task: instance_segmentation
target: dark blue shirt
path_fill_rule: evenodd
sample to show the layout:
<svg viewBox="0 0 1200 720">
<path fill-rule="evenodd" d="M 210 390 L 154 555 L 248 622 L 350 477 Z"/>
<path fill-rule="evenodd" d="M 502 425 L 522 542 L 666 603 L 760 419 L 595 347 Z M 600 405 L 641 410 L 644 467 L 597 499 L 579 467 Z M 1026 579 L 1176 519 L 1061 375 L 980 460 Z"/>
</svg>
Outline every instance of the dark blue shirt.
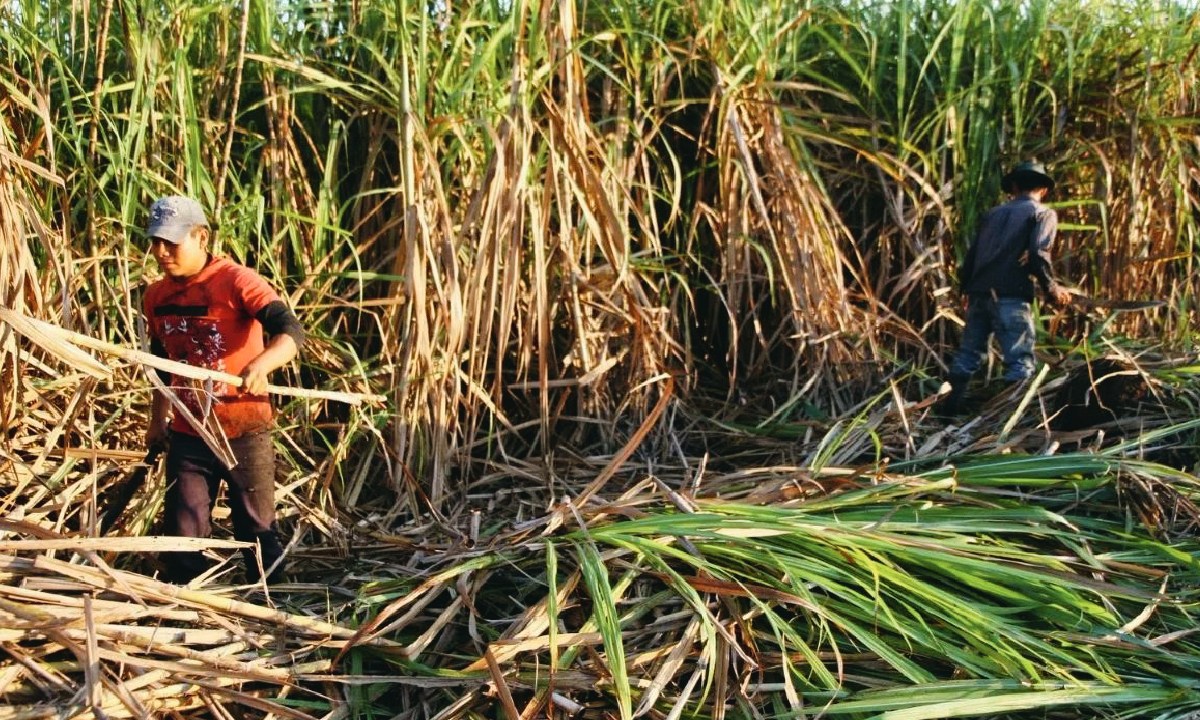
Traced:
<svg viewBox="0 0 1200 720">
<path fill-rule="evenodd" d="M 961 290 L 968 295 L 992 294 L 996 296 L 1032 300 L 1035 293 L 1035 281 L 1045 293 L 1051 293 L 1055 283 L 1052 278 L 1050 249 L 1056 234 L 1058 220 L 1055 211 L 1028 195 L 1023 195 L 990 210 L 982 218 L 976 238 L 969 248 L 960 273 Z"/>
</svg>

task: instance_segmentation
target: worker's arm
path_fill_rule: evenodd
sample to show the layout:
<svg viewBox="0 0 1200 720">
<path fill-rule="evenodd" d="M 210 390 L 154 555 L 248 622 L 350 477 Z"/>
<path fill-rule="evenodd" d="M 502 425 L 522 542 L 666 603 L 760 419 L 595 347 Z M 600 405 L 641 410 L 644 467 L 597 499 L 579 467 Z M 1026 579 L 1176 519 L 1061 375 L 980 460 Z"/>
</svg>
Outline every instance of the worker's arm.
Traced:
<svg viewBox="0 0 1200 720">
<path fill-rule="evenodd" d="M 243 391 L 252 394 L 266 394 L 269 374 L 290 361 L 296 356 L 304 341 L 304 332 L 294 313 L 281 301 L 273 301 L 256 314 L 269 338 L 264 351 L 246 365 L 241 374 L 243 381 Z"/>
<path fill-rule="evenodd" d="M 1032 271 L 1035 278 L 1045 295 L 1058 305 L 1066 305 L 1070 300 L 1070 294 L 1055 281 L 1052 271 L 1052 246 L 1056 237 L 1058 222 L 1057 214 L 1053 210 L 1046 208 L 1035 215 L 1032 237 L 1033 241 L 1033 255 L 1034 261 Z"/>
<path fill-rule="evenodd" d="M 154 390 L 152 394 L 150 415 L 147 427 L 145 440 L 147 449 L 159 445 L 165 444 L 172 415 L 172 410 L 170 401 L 166 394 L 158 390 Z M 150 350 L 155 356 L 170 359 L 160 340 L 152 337 L 150 343 Z M 151 368 L 150 372 L 157 373 L 160 380 L 167 385 L 171 382 L 171 374 L 165 371 Z"/>
<path fill-rule="evenodd" d="M 268 374 L 290 361 L 297 355 L 298 347 L 292 336 L 287 334 L 280 334 L 271 338 L 263 352 L 248 363 L 240 374 L 243 381 L 242 390 L 247 393 L 261 395 L 266 393 L 268 384 Z"/>
<path fill-rule="evenodd" d="M 153 390 L 150 415 L 146 433 L 146 447 L 150 448 L 165 443 L 171 418 L 171 405 L 167 396 L 159 390 Z"/>
</svg>

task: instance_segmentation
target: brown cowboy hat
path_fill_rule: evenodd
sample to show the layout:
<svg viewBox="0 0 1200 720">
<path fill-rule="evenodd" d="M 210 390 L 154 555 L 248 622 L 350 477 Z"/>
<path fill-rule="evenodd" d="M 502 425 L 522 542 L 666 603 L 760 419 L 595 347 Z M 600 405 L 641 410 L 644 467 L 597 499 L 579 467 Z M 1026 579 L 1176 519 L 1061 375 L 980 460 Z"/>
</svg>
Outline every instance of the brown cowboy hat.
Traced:
<svg viewBox="0 0 1200 720">
<path fill-rule="evenodd" d="M 1006 192 L 1011 192 L 1018 181 L 1026 181 L 1024 185 L 1029 186 L 1028 180 L 1034 181 L 1032 187 L 1045 187 L 1050 190 L 1054 189 L 1055 181 L 1047 173 L 1043 163 L 1035 161 L 1025 161 L 1016 166 L 1002 178 L 1002 189 Z"/>
</svg>

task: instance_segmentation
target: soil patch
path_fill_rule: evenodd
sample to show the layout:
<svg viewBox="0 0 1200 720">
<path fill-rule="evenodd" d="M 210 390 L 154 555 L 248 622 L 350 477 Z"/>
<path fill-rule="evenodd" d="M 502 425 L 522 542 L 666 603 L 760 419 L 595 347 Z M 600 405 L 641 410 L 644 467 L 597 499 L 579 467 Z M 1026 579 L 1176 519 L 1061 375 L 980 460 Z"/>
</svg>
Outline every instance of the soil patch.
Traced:
<svg viewBox="0 0 1200 720">
<path fill-rule="evenodd" d="M 1075 431 L 1093 427 L 1140 414 L 1142 406 L 1150 396 L 1149 387 L 1144 376 L 1135 368 L 1116 359 L 1102 358 L 1090 362 L 1074 370 L 1055 398 L 1056 406 L 1062 409 L 1051 423 L 1052 428 L 1059 431 Z"/>
</svg>

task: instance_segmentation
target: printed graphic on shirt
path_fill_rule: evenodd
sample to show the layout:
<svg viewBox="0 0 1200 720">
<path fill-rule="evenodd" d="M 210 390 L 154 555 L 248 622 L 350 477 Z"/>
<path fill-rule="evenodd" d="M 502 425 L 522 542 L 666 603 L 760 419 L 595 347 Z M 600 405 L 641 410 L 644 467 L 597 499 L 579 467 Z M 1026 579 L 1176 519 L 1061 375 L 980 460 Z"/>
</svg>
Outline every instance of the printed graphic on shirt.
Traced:
<svg viewBox="0 0 1200 720">
<path fill-rule="evenodd" d="M 167 305 L 155 309 L 155 315 L 159 320 L 159 337 L 171 359 L 193 366 L 223 372 L 227 371 L 225 358 L 228 354 L 228 346 L 215 318 L 208 316 L 208 306 L 193 306 Z M 181 394 L 181 400 L 196 417 L 203 419 L 211 409 L 213 396 L 229 395 L 233 390 L 226 382 L 212 382 L 194 391 Z"/>
</svg>

